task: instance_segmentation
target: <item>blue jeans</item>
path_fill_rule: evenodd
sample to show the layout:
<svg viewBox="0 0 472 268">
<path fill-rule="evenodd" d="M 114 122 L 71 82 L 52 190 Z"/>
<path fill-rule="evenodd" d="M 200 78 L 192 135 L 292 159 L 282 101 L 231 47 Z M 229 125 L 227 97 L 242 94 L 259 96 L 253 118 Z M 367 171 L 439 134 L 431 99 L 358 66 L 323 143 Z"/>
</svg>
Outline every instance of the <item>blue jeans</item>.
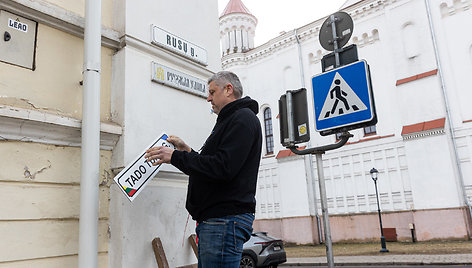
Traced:
<svg viewBox="0 0 472 268">
<path fill-rule="evenodd" d="M 199 223 L 196 229 L 196 233 L 198 237 L 198 268 L 238 268 L 240 263 L 243 249 L 243 244 L 250 238 L 252 231 L 252 226 L 254 219 L 254 214 L 250 213 L 235 215 L 218 218 L 212 218 Z"/>
</svg>

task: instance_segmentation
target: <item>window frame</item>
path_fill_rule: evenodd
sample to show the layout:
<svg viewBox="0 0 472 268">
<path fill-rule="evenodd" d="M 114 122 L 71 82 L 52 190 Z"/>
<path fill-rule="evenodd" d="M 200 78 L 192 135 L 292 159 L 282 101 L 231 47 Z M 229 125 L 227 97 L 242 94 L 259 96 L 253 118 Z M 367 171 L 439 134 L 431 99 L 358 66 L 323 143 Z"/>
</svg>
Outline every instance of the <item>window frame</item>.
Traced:
<svg viewBox="0 0 472 268">
<path fill-rule="evenodd" d="M 271 109 L 270 107 L 266 107 L 263 111 L 264 127 L 265 143 L 266 151 L 266 155 L 274 154 L 274 138 L 273 133 L 272 114 Z"/>
</svg>

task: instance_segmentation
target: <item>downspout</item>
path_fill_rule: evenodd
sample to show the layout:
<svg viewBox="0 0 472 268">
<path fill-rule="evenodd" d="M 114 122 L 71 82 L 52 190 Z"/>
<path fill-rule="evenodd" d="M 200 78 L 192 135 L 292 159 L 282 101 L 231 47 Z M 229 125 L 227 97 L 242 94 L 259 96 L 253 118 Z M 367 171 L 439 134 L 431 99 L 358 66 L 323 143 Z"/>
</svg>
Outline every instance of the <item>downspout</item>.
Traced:
<svg viewBox="0 0 472 268">
<path fill-rule="evenodd" d="M 471 219 L 472 219 L 472 208 L 467 196 L 462 170 L 460 162 L 460 158 L 458 152 L 456 140 L 454 132 L 454 127 L 450 110 L 445 80 L 444 79 L 437 41 L 435 33 L 434 25 L 429 0 L 425 0 L 426 9 L 427 13 L 432 40 L 434 49 L 435 57 L 436 62 L 438 70 L 438 76 L 440 77 L 442 94 L 446 112 L 446 116 L 447 118 L 446 123 L 448 124 L 449 134 L 453 148 L 454 156 L 454 160 L 456 168 L 457 173 L 459 177 L 459 181 L 462 195 L 465 204 L 468 208 Z"/>
<path fill-rule="evenodd" d="M 321 229 L 321 221 L 318 212 L 318 206 L 316 200 L 316 194 L 315 179 L 313 171 L 313 154 L 309 154 L 304 157 L 305 165 L 305 173 L 307 177 L 308 181 L 308 188 L 311 185 L 313 196 L 313 204 L 314 204 L 313 208 L 316 220 L 320 244 L 323 242 L 323 237 Z M 296 38 L 298 50 L 299 66 L 301 81 L 302 88 L 306 88 L 304 72 L 302 53 L 301 44 L 298 36 L 297 29 L 295 29 L 294 34 Z M 311 148 L 311 143 L 312 142 L 308 141 L 307 146 L 309 148 Z M 314 214 L 311 211 L 310 214 Z M 307 161 L 309 162 L 307 166 Z"/>
<path fill-rule="evenodd" d="M 101 0 L 86 0 L 85 5 L 84 53 L 83 80 L 84 80 L 83 95 L 82 118 L 81 163 L 80 200 L 79 240 L 78 268 L 93 268 L 98 266 L 98 237 L 99 179 L 100 133 L 100 82 L 101 60 Z"/>
</svg>

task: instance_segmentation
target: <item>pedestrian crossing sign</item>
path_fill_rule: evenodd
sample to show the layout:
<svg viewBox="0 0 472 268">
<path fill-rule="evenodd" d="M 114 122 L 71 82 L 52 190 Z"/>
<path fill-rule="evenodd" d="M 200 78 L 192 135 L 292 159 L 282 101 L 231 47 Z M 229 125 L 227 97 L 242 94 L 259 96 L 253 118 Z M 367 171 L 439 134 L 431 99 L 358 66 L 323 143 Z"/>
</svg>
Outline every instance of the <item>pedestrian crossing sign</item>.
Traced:
<svg viewBox="0 0 472 268">
<path fill-rule="evenodd" d="M 369 69 L 367 63 L 363 60 L 314 76 L 312 80 L 314 102 L 315 122 L 315 129 L 322 135 L 327 135 L 375 124 L 377 122 L 374 103 L 371 86 Z"/>
</svg>

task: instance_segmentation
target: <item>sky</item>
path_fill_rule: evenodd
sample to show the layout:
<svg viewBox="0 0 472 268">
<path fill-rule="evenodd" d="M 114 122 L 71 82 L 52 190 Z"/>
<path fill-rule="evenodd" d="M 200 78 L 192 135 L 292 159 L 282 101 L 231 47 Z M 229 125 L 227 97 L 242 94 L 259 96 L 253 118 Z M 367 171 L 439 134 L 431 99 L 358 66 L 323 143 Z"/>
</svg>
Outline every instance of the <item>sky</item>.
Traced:
<svg viewBox="0 0 472 268">
<path fill-rule="evenodd" d="M 276 37 L 283 31 L 287 32 L 305 25 L 335 12 L 347 1 L 345 0 L 259 0 L 241 0 L 249 10 L 258 20 L 258 24 L 256 28 L 255 39 L 255 45 L 258 46 Z M 230 0 L 218 0 L 219 14 L 220 16 L 229 1 Z"/>
</svg>

